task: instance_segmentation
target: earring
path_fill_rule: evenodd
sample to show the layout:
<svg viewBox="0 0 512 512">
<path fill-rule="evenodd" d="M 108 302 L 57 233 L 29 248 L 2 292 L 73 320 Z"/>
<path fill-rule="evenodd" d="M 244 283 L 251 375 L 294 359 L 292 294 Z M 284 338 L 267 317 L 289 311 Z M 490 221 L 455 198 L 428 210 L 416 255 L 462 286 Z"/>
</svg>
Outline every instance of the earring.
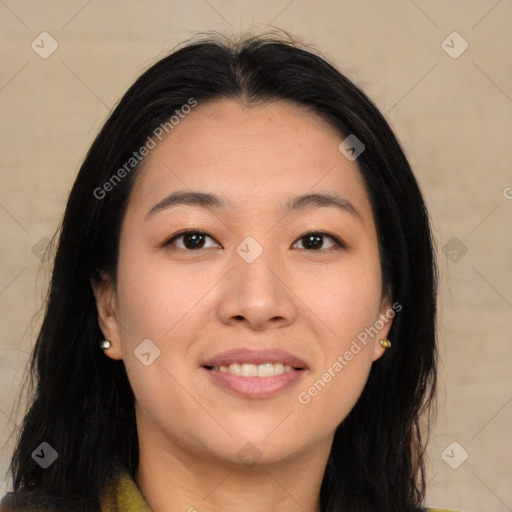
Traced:
<svg viewBox="0 0 512 512">
<path fill-rule="evenodd" d="M 382 339 L 378 342 L 386 349 L 387 349 L 391 347 L 391 342 L 386 338 Z"/>
<path fill-rule="evenodd" d="M 110 348 L 111 344 L 112 343 L 108 340 L 103 340 L 100 344 L 100 348 L 104 351 Z"/>
</svg>

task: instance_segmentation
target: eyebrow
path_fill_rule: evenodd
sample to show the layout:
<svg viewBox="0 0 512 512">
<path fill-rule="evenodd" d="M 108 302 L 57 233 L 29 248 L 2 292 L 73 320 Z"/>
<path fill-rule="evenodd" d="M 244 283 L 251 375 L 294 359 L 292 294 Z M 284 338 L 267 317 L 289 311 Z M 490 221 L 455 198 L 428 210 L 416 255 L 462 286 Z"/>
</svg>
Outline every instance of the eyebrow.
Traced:
<svg viewBox="0 0 512 512">
<path fill-rule="evenodd" d="M 345 212 L 350 213 L 360 218 L 361 222 L 363 220 L 362 216 L 352 203 L 348 200 L 333 194 L 319 193 L 314 194 L 308 194 L 296 197 L 292 199 L 285 205 L 284 209 L 285 213 L 294 210 L 300 210 L 310 208 L 333 207 Z"/>
<path fill-rule="evenodd" d="M 215 194 L 195 191 L 177 191 L 168 195 L 152 207 L 146 215 L 145 220 L 146 220 L 158 213 L 176 206 L 183 205 L 194 206 L 204 208 L 214 208 L 224 210 L 229 209 L 233 207 L 231 202 L 225 198 L 220 197 Z M 296 210 L 302 210 L 310 208 L 318 208 L 333 207 L 345 212 L 350 213 L 357 217 L 363 222 L 363 218 L 360 213 L 350 201 L 333 194 L 321 193 L 312 193 L 294 197 L 284 204 L 283 211 L 285 213 Z"/>
<path fill-rule="evenodd" d="M 214 194 L 192 191 L 188 192 L 184 191 L 176 191 L 167 196 L 153 206 L 146 216 L 146 219 L 161 211 L 166 210 L 179 205 L 187 205 L 205 208 L 214 208 L 226 210 L 231 207 L 230 203 L 224 199 Z"/>
</svg>

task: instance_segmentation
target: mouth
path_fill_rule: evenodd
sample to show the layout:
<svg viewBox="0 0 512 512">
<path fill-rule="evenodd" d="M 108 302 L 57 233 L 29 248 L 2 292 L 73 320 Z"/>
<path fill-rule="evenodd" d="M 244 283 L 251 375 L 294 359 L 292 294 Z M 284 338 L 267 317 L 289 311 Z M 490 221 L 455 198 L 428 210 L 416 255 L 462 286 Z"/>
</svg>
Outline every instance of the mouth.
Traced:
<svg viewBox="0 0 512 512">
<path fill-rule="evenodd" d="M 213 383 L 225 391 L 248 398 L 267 398 L 275 395 L 297 383 L 308 369 L 307 365 L 299 358 L 281 350 L 257 350 L 237 349 L 220 354 L 205 362 L 202 367 L 210 377 Z"/>
</svg>

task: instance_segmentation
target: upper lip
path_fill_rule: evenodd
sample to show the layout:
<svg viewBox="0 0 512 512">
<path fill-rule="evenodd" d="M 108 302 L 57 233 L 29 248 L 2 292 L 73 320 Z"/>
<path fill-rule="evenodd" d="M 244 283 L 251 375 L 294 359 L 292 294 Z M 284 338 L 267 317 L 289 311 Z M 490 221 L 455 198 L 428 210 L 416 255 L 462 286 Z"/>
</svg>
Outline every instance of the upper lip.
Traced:
<svg viewBox="0 0 512 512">
<path fill-rule="evenodd" d="M 228 366 L 233 363 L 241 363 L 257 365 L 267 363 L 282 363 L 290 366 L 296 369 L 307 369 L 306 363 L 298 357 L 280 349 L 248 349 L 242 348 L 229 350 L 218 354 L 204 362 L 203 366 L 211 367 L 216 366 Z"/>
</svg>

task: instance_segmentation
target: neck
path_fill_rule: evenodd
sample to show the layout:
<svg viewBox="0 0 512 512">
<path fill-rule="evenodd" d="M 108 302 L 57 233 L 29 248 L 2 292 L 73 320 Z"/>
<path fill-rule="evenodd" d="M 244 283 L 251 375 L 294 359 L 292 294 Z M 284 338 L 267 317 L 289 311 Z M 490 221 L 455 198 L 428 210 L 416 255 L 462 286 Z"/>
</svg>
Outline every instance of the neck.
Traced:
<svg viewBox="0 0 512 512">
<path fill-rule="evenodd" d="M 314 455 L 306 452 L 287 461 L 249 466 L 237 462 L 220 460 L 195 453 L 176 444 L 169 445 L 169 440 L 152 438 L 155 442 L 141 442 L 139 450 L 139 464 L 135 479 L 142 493 L 153 512 L 185 511 L 190 512 L 233 512 L 241 510 L 248 512 L 275 512 L 285 510 L 299 510 L 303 512 L 320 512 L 320 489 L 325 466 L 330 448 L 330 439 L 323 447 L 314 449 Z"/>
</svg>

